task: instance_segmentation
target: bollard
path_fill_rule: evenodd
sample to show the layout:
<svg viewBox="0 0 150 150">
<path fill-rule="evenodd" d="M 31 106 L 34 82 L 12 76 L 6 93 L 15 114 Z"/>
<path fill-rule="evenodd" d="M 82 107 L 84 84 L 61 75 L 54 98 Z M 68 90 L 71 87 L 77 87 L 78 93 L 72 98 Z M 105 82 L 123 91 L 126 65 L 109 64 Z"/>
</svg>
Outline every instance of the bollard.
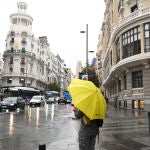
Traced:
<svg viewBox="0 0 150 150">
<path fill-rule="evenodd" d="M 46 144 L 41 145 L 40 143 L 39 148 L 39 150 L 46 150 Z"/>
<path fill-rule="evenodd" d="M 148 112 L 148 118 L 149 130 L 149 134 L 150 132 L 150 112 Z"/>
</svg>

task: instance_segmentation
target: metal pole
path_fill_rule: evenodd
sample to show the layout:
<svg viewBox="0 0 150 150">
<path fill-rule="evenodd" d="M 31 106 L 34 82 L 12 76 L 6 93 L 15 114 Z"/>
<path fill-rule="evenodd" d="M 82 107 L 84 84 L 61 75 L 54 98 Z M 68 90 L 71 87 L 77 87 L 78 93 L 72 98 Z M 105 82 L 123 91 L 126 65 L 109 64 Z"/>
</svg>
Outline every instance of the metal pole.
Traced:
<svg viewBox="0 0 150 150">
<path fill-rule="evenodd" d="M 88 24 L 86 24 L 86 73 L 88 76 Z"/>
<path fill-rule="evenodd" d="M 148 119 L 149 131 L 149 135 L 150 133 L 150 112 L 148 112 Z"/>
</svg>

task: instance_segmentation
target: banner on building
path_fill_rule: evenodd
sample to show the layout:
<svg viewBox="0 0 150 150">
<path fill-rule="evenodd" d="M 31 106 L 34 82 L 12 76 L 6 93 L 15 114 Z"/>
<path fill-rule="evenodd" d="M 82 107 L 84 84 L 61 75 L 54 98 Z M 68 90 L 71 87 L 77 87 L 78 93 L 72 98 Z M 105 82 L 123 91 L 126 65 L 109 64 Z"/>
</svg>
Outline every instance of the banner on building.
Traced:
<svg viewBox="0 0 150 150">
<path fill-rule="evenodd" d="M 88 75 L 82 75 L 82 80 L 88 80 Z"/>
</svg>

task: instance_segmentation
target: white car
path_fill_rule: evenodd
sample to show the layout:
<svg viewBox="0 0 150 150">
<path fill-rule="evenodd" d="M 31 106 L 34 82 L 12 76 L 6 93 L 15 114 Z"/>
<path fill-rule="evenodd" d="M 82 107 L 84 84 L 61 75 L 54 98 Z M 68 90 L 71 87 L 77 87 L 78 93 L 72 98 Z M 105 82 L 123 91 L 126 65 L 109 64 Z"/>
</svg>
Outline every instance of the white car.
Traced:
<svg viewBox="0 0 150 150">
<path fill-rule="evenodd" d="M 36 95 L 37 96 L 33 96 L 30 101 L 29 105 L 32 106 L 44 106 L 45 102 L 45 97 L 44 96 Z"/>
<path fill-rule="evenodd" d="M 52 96 L 50 97 L 46 100 L 47 105 L 48 104 L 52 104 L 53 102 L 53 105 L 56 101 L 54 96 Z"/>
</svg>

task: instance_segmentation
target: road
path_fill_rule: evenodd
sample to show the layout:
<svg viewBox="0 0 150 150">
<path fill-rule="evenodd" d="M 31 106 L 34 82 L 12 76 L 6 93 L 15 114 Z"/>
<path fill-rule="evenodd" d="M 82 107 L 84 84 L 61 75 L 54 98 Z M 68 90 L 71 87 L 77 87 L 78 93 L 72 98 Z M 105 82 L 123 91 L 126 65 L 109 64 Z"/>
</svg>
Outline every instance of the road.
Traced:
<svg viewBox="0 0 150 150">
<path fill-rule="evenodd" d="M 0 150 L 38 150 L 38 148 L 39 144 L 43 144 L 50 145 L 51 143 L 58 142 L 62 137 L 64 141 L 66 136 L 66 133 L 71 131 L 71 126 L 69 131 L 69 128 L 68 130 L 69 122 L 72 120 L 70 114 L 71 116 L 71 105 L 65 105 L 51 104 L 47 105 L 47 104 L 43 107 L 32 107 L 26 106 L 25 110 L 18 110 L 14 112 L 1 112 L 0 115 Z"/>
<path fill-rule="evenodd" d="M 38 150 L 39 145 L 46 145 L 46 150 L 78 150 L 78 144 L 77 135 L 80 123 L 80 120 L 72 120 L 73 112 L 70 104 L 66 105 L 50 104 L 43 107 L 32 107 L 27 106 L 25 110 L 20 110 L 13 112 L 4 112 L 0 113 L 0 150 Z M 103 126 L 100 130 L 100 137 L 96 144 L 96 150 L 149 150 L 150 148 L 149 140 L 150 140 L 148 124 L 148 119 L 147 112 L 143 111 L 135 110 L 121 109 L 117 109 L 110 105 L 109 104 Z"/>
</svg>

